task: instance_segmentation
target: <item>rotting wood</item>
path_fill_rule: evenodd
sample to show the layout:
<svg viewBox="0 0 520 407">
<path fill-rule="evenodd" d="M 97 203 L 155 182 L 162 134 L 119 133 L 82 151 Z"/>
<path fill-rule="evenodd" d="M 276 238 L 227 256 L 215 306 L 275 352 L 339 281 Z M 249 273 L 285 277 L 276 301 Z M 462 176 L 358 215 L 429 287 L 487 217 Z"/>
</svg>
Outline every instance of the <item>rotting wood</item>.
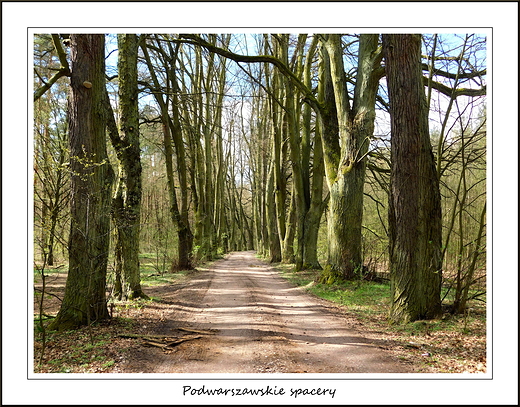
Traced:
<svg viewBox="0 0 520 407">
<path fill-rule="evenodd" d="M 163 348 L 166 346 L 162 343 L 148 340 L 144 340 L 142 344 L 144 346 L 153 346 Z"/>
</svg>

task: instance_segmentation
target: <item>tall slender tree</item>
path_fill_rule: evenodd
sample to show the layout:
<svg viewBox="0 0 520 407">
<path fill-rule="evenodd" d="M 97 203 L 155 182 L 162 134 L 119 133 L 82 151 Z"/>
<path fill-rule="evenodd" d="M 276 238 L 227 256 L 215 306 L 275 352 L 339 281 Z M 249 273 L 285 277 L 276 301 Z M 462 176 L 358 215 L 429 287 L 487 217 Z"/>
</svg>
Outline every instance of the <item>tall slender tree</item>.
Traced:
<svg viewBox="0 0 520 407">
<path fill-rule="evenodd" d="M 324 178 L 325 174 L 321 133 L 319 126 L 315 126 L 313 138 L 312 135 L 312 114 L 311 107 L 307 104 L 303 104 L 301 119 L 301 161 L 302 173 L 304 213 L 302 241 L 298 244 L 302 246 L 302 268 L 318 269 L 322 268 L 318 260 L 317 244 L 321 218 L 328 201 L 328 195 L 324 199 Z M 318 38 L 314 37 L 309 47 L 302 70 L 303 82 L 308 89 L 312 87 L 311 70 L 314 58 L 319 42 Z"/>
<path fill-rule="evenodd" d="M 50 329 L 67 329 L 109 317 L 106 301 L 106 277 L 109 245 L 111 188 L 114 175 L 107 157 L 106 145 L 105 72 L 104 35 L 96 34 L 73 34 L 71 38 L 71 79 L 68 111 L 71 183 L 71 228 L 69 240 L 69 268 L 64 297 L 56 319 L 50 324 Z"/>
<path fill-rule="evenodd" d="M 430 141 L 428 121 L 428 112 L 421 66 L 421 36 L 416 34 L 386 34 L 382 37 L 390 105 L 391 127 L 391 185 L 389 211 L 390 257 L 391 288 L 392 293 L 391 320 L 395 322 L 406 322 L 437 317 L 441 312 L 442 246 L 442 225 L 439 183 Z"/>
<path fill-rule="evenodd" d="M 115 295 L 121 298 L 128 298 L 147 297 L 142 290 L 140 280 L 139 246 L 142 187 L 139 128 L 137 74 L 137 62 L 138 38 L 136 34 L 119 34 L 118 38 L 119 120 L 119 126 L 116 125 L 110 104 L 107 100 L 107 106 L 109 110 L 108 125 L 110 138 L 118 159 L 118 181 L 113 200 L 113 217 L 117 230 L 116 249 L 116 274 Z"/>
<path fill-rule="evenodd" d="M 189 221 L 188 182 L 188 175 L 186 151 L 180 120 L 178 92 L 179 88 L 175 74 L 175 64 L 177 59 L 178 47 L 172 47 L 170 42 L 166 43 L 167 51 L 163 48 L 160 39 L 156 37 L 157 47 L 145 41 L 140 42 L 152 81 L 153 92 L 161 112 L 161 119 L 163 126 L 165 159 L 167 169 L 168 187 L 170 192 L 171 210 L 172 218 L 177 227 L 178 241 L 178 261 L 174 268 L 183 270 L 193 269 L 192 255 L 193 243 L 193 235 Z M 165 88 L 163 89 L 147 47 L 153 48 L 165 65 Z M 178 203 L 173 168 L 173 159 L 174 153 L 177 160 L 177 166 L 180 191 L 180 198 Z"/>
</svg>

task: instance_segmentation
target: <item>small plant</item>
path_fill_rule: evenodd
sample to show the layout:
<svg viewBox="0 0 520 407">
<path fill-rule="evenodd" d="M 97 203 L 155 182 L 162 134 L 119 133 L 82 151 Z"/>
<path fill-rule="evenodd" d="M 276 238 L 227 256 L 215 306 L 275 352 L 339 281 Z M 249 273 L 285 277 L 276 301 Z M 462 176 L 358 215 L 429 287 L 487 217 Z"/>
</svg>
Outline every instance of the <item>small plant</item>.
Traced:
<svg viewBox="0 0 520 407">
<path fill-rule="evenodd" d="M 109 360 L 102 364 L 102 367 L 106 369 L 107 368 L 112 367 L 115 363 L 115 361 L 113 360 Z"/>
</svg>

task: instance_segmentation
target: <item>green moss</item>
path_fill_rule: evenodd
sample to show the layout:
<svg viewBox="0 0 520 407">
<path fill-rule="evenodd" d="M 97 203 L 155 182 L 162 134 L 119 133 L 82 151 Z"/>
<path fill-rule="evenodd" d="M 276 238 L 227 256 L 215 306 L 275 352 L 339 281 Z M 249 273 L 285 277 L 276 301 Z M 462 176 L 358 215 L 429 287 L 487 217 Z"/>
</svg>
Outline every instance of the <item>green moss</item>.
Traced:
<svg viewBox="0 0 520 407">
<path fill-rule="evenodd" d="M 324 267 L 322 271 L 317 280 L 317 283 L 330 285 L 343 282 L 344 280 L 342 273 L 339 270 L 335 269 L 329 264 Z"/>
</svg>

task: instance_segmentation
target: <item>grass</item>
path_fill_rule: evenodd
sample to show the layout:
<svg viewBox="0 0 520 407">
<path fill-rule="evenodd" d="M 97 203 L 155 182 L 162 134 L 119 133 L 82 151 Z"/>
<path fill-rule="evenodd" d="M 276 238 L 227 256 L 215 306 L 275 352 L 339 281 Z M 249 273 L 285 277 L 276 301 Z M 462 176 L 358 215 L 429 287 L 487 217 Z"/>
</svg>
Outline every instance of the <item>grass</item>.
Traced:
<svg viewBox="0 0 520 407">
<path fill-rule="evenodd" d="M 314 270 L 308 270 L 300 272 L 294 272 L 292 265 L 279 265 L 277 268 L 281 271 L 283 276 L 293 284 L 300 286 L 305 286 L 306 290 L 319 297 L 346 307 L 359 318 L 364 318 L 371 315 L 383 313 L 389 306 L 389 302 L 390 288 L 389 284 L 377 283 L 366 281 L 344 281 L 340 283 L 330 284 L 315 283 L 320 271 Z"/>
</svg>

